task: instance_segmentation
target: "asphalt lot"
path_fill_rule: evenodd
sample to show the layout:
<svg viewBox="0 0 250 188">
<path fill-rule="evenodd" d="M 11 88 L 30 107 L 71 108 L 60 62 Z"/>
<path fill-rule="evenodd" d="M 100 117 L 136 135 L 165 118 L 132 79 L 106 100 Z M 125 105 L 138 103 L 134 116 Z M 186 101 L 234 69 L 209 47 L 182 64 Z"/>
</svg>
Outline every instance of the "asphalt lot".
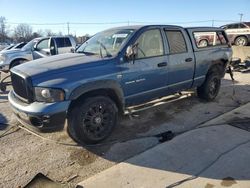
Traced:
<svg viewBox="0 0 250 188">
<path fill-rule="evenodd" d="M 214 102 L 207 103 L 198 99 L 194 93 L 191 97 L 136 113 L 131 120 L 127 115 L 123 117 L 110 138 L 100 145 L 88 147 L 82 147 L 74 146 L 75 144 L 67 135 L 64 131 L 57 133 L 46 133 L 40 134 L 44 139 L 22 129 L 18 129 L 14 128 L 9 132 L 0 138 L 0 146 L 1 150 L 0 157 L 0 166 L 1 170 L 0 183 L 0 187 L 16 187 L 26 185 L 36 174 L 41 173 L 58 182 L 75 184 L 118 163 L 142 152 L 159 144 L 159 140 L 155 135 L 169 130 L 175 133 L 185 132 L 193 129 L 201 124 L 222 114 L 249 102 L 250 86 L 250 73 L 235 73 L 236 82 L 233 84 L 228 74 L 223 80 L 222 87 L 219 95 Z M 16 124 L 8 104 L 7 93 L 0 93 L 0 124 L 0 135 Z"/>
</svg>

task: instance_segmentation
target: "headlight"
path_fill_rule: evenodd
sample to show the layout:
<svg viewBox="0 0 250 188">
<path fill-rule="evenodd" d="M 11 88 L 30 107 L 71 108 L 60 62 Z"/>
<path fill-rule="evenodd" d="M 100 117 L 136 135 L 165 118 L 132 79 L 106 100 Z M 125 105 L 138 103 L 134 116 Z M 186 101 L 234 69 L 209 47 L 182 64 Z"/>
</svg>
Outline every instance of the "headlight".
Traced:
<svg viewBox="0 0 250 188">
<path fill-rule="evenodd" d="M 36 87 L 34 88 L 35 92 L 35 100 L 39 102 L 45 102 L 49 103 L 63 101 L 65 98 L 65 94 L 63 90 L 62 89 L 48 88 Z"/>
<path fill-rule="evenodd" d="M 2 64 L 6 59 L 6 55 L 2 54 L 0 54 L 0 64 Z"/>
</svg>

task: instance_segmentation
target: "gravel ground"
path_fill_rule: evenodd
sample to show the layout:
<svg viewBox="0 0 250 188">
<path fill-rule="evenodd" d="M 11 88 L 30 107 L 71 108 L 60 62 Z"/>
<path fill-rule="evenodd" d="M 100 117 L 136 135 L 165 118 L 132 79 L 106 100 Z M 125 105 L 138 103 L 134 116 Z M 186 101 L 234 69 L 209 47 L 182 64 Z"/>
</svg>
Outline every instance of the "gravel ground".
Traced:
<svg viewBox="0 0 250 188">
<path fill-rule="evenodd" d="M 170 130 L 176 133 L 191 130 L 199 124 L 231 110 L 250 101 L 249 95 L 250 93 L 250 73 L 235 73 L 236 84 L 232 84 L 228 74 L 223 81 L 222 88 L 218 97 L 214 102 L 206 103 L 200 100 L 194 95 L 190 97 L 170 104 L 166 104 L 137 113 L 131 119 L 127 116 L 121 118 L 120 123 L 116 128 L 111 137 L 103 143 L 97 146 L 92 147 L 74 146 L 75 144 L 68 136 L 65 131 L 54 133 L 38 133 L 42 136 L 47 139 L 43 139 L 22 129 L 13 128 L 6 134 L 0 138 L 0 166 L 1 170 L 0 183 L 0 187 L 17 187 L 26 185 L 37 173 L 42 173 L 51 179 L 58 182 L 65 183 L 69 183 L 73 185 L 113 165 L 159 144 L 158 138 L 151 136 L 153 135 Z M 2 134 L 7 130 L 16 124 L 9 107 L 6 93 L 0 93 L 0 134 Z"/>
</svg>

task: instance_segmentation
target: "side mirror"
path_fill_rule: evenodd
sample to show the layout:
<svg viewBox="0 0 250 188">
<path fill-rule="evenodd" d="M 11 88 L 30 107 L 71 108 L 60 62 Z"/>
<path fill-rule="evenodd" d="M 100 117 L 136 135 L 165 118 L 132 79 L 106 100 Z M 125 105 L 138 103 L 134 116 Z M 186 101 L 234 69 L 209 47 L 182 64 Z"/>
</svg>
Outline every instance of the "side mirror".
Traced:
<svg viewBox="0 0 250 188">
<path fill-rule="evenodd" d="M 37 46 L 37 44 L 36 44 L 32 47 L 32 51 L 38 51 Z"/>
<path fill-rule="evenodd" d="M 136 43 L 135 45 L 131 45 L 127 47 L 126 52 L 126 57 L 128 60 L 132 60 L 134 64 L 135 57 L 137 54 L 137 46 L 138 46 Z"/>
<path fill-rule="evenodd" d="M 76 49 L 75 48 L 71 48 L 70 51 L 71 53 L 75 53 Z"/>
<path fill-rule="evenodd" d="M 130 46 L 127 47 L 126 52 L 126 56 L 128 59 L 132 59 L 131 58 L 134 54 L 133 48 L 131 44 Z"/>
</svg>

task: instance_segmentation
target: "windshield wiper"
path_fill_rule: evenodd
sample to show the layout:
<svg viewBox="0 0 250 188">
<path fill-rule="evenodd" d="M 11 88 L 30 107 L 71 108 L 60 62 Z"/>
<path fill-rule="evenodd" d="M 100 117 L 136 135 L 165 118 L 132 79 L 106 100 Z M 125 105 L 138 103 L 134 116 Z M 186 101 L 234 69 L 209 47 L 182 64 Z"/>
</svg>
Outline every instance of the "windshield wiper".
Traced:
<svg viewBox="0 0 250 188">
<path fill-rule="evenodd" d="M 82 53 L 86 55 L 97 55 L 95 53 L 82 51 L 77 51 L 77 53 Z"/>
</svg>

